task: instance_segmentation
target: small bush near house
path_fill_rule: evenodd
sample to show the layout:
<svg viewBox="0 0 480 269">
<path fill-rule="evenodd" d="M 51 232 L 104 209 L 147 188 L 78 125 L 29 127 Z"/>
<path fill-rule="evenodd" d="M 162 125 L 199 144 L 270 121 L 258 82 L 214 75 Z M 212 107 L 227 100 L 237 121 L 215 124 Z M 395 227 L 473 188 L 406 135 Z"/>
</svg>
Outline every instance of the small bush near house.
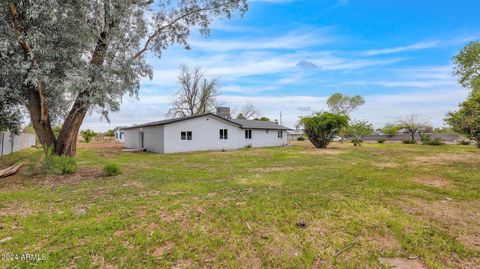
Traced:
<svg viewBox="0 0 480 269">
<path fill-rule="evenodd" d="M 122 173 L 120 167 L 116 164 L 107 164 L 103 169 L 104 174 L 107 176 L 116 176 L 121 174 Z"/>
<path fill-rule="evenodd" d="M 407 144 L 416 144 L 416 141 L 415 140 L 407 139 L 406 140 L 402 140 L 402 143 Z"/>
<path fill-rule="evenodd" d="M 302 136 L 298 136 L 300 137 L 297 137 L 297 141 L 304 141 L 305 139 L 306 138 Z"/>
<path fill-rule="evenodd" d="M 252 148 L 252 146 L 253 145 L 249 144 L 244 147 L 246 148 Z"/>
<path fill-rule="evenodd" d="M 57 174 L 61 175 L 70 174 L 74 174 L 77 170 L 77 164 L 75 159 L 71 157 L 65 156 L 54 156 L 53 158 L 53 162 L 54 172 Z"/>
<path fill-rule="evenodd" d="M 377 139 L 377 143 L 383 144 L 386 140 L 387 139 L 381 138 L 379 139 Z"/>
<path fill-rule="evenodd" d="M 462 140 L 457 143 L 460 145 L 470 145 L 471 143 L 471 141 L 467 140 Z"/>
</svg>

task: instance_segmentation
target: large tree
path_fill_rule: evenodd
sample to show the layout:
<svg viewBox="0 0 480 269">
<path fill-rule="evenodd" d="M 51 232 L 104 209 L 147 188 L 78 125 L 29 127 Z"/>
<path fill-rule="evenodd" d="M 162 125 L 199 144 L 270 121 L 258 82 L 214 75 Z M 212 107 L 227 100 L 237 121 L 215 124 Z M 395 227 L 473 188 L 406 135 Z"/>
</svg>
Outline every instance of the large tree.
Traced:
<svg viewBox="0 0 480 269">
<path fill-rule="evenodd" d="M 454 112 L 450 112 L 445 120 L 455 131 L 464 135 L 477 142 L 477 144 L 480 148 L 480 42 L 476 41 L 470 43 L 466 46 L 454 57 L 455 69 L 455 73 L 458 77 L 461 84 L 465 87 L 470 89 L 471 91 L 467 100 L 460 104 L 459 110 Z"/>
<path fill-rule="evenodd" d="M 350 113 L 365 103 L 365 101 L 363 97 L 359 95 L 351 96 L 344 95 L 340 93 L 336 93 L 332 95 L 327 99 L 327 104 L 331 112 L 337 114 L 350 116 Z"/>
<path fill-rule="evenodd" d="M 329 112 L 317 112 L 309 116 L 301 117 L 299 124 L 304 127 L 305 133 L 308 138 L 316 148 L 326 148 L 334 136 L 338 134 L 341 129 L 345 128 L 348 124 L 349 117 L 345 115 L 334 114 Z"/>
<path fill-rule="evenodd" d="M 167 116 L 178 118 L 199 115 L 211 112 L 215 109 L 216 103 L 216 98 L 219 94 L 218 85 L 218 81 L 214 79 L 211 80 L 207 79 L 199 67 L 195 67 L 192 71 L 186 66 L 182 64 L 180 76 L 178 76 L 181 88 L 176 93 L 172 105 L 174 106 L 168 111 Z"/>
<path fill-rule="evenodd" d="M 150 52 L 159 57 L 165 49 L 174 44 L 180 44 L 188 48 L 188 40 L 192 27 L 197 27 L 202 34 L 208 34 L 209 26 L 212 20 L 217 17 L 230 17 L 236 12 L 244 13 L 247 8 L 246 0 L 180 0 L 172 2 L 165 0 L 86 0 L 82 1 L 70 0 L 6 0 L 0 6 L 0 18 L 2 22 L 0 34 L 0 71 L 2 75 L 0 91 L 13 91 L 27 109 L 33 126 L 40 141 L 44 146 L 53 148 L 57 154 L 75 156 L 77 134 L 87 112 L 96 111 L 103 114 L 108 119 L 108 111 L 118 111 L 122 98 L 126 94 L 137 95 L 141 77 L 151 77 L 152 73 L 151 67 L 146 61 L 146 54 Z M 58 138 L 52 130 L 52 124 L 64 122 Z"/>
</svg>

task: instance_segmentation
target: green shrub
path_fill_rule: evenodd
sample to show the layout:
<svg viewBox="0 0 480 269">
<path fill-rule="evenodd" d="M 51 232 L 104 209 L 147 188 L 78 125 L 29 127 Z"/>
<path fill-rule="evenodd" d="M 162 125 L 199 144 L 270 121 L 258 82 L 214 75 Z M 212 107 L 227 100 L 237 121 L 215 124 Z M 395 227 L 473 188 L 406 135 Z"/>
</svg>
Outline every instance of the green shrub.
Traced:
<svg viewBox="0 0 480 269">
<path fill-rule="evenodd" d="M 77 166 L 76 161 L 73 157 L 65 156 L 59 156 L 54 154 L 53 149 L 49 148 L 46 152 L 43 159 L 40 162 L 40 172 L 42 175 L 53 174 L 65 175 L 66 174 L 74 174 L 77 170 Z M 32 174 L 36 164 L 29 164 L 29 166 L 32 165 Z"/>
<path fill-rule="evenodd" d="M 53 162 L 54 172 L 57 174 L 63 175 L 68 174 L 74 174 L 77 170 L 77 164 L 75 159 L 71 157 L 67 156 L 53 156 Z"/>
<path fill-rule="evenodd" d="M 462 140 L 457 143 L 460 145 L 470 145 L 471 143 L 471 141 L 467 140 Z"/>
<path fill-rule="evenodd" d="M 248 144 L 244 147 L 247 148 L 252 148 L 252 145 L 250 144 Z"/>
<path fill-rule="evenodd" d="M 416 144 L 416 141 L 414 140 L 408 139 L 404 139 L 406 140 L 402 140 L 402 143 L 407 144 Z"/>
<path fill-rule="evenodd" d="M 122 173 L 120 167 L 116 164 L 107 164 L 103 169 L 104 174 L 107 176 L 116 176 L 121 174 Z"/>
<path fill-rule="evenodd" d="M 423 145 L 430 145 L 437 146 L 446 144 L 442 142 L 440 138 L 433 138 L 435 139 L 431 139 L 423 141 L 422 142 Z"/>
<path fill-rule="evenodd" d="M 34 174 L 35 169 L 37 165 L 37 158 L 34 156 L 33 155 L 30 159 L 26 169 L 24 173 L 25 175 L 29 176 Z"/>
<path fill-rule="evenodd" d="M 40 173 L 43 175 L 49 174 L 53 173 L 55 169 L 54 168 L 53 156 L 54 156 L 53 152 L 53 148 L 48 148 L 45 152 L 44 158 L 40 161 Z"/>
<path fill-rule="evenodd" d="M 377 143 L 383 144 L 386 140 L 387 139 L 381 138 L 379 139 L 377 139 Z"/>
<path fill-rule="evenodd" d="M 361 146 L 361 144 L 363 141 L 363 140 L 355 138 L 350 141 L 352 142 L 354 146 Z"/>
<path fill-rule="evenodd" d="M 304 141 L 305 139 L 305 137 L 303 136 L 299 136 L 298 138 L 297 136 L 297 141 Z"/>
<path fill-rule="evenodd" d="M 83 131 L 81 131 L 81 134 L 87 144 L 88 143 L 92 140 L 92 138 L 96 136 L 96 133 L 93 131 L 89 129 Z"/>
</svg>

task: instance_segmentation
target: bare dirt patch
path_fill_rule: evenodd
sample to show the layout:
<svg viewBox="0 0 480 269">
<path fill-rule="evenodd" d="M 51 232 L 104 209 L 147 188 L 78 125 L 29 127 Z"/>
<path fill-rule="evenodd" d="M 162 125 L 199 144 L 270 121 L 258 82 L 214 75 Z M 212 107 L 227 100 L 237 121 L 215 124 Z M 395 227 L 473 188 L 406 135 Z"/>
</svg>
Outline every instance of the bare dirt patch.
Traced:
<svg viewBox="0 0 480 269">
<path fill-rule="evenodd" d="M 192 260 L 188 259 L 182 259 L 177 261 L 176 261 L 174 266 L 172 267 L 176 269 L 190 268 L 194 265 L 193 264 Z"/>
<path fill-rule="evenodd" d="M 379 262 L 387 266 L 389 266 L 395 269 L 426 269 L 419 261 L 415 259 L 399 258 L 379 258 Z"/>
<path fill-rule="evenodd" d="M 173 250 L 175 246 L 175 244 L 171 242 L 169 242 L 164 245 L 158 247 L 153 250 L 152 256 L 153 256 L 157 258 L 161 258 L 165 255 L 166 255 L 170 254 Z"/>
<path fill-rule="evenodd" d="M 121 143 L 113 141 L 105 141 L 103 142 L 99 142 L 81 143 L 77 143 L 77 147 L 80 149 L 121 149 L 124 147 L 123 143 Z"/>
<path fill-rule="evenodd" d="M 437 188 L 448 188 L 452 187 L 452 182 L 443 178 L 437 177 L 416 177 L 412 179 L 415 182 L 424 185 Z"/>
<path fill-rule="evenodd" d="M 480 222 L 478 221 L 480 218 L 480 201 L 465 201 L 459 202 L 448 199 L 437 201 L 429 202 L 421 199 L 409 197 L 406 197 L 399 202 L 399 206 L 407 213 L 421 215 L 423 218 L 439 222 L 447 231 L 453 237 L 470 248 L 480 250 Z"/>
<path fill-rule="evenodd" d="M 456 162 L 472 164 L 473 163 L 480 163 L 480 154 L 465 153 L 465 154 L 443 153 L 438 153 L 440 154 L 417 156 L 413 157 L 413 161 L 416 163 L 428 164 L 449 163 L 454 163 Z"/>
<path fill-rule="evenodd" d="M 27 206 L 22 203 L 15 202 L 9 204 L 5 207 L 0 207 L 0 217 L 3 216 L 27 216 L 34 213 L 36 211 L 32 208 Z"/>
</svg>

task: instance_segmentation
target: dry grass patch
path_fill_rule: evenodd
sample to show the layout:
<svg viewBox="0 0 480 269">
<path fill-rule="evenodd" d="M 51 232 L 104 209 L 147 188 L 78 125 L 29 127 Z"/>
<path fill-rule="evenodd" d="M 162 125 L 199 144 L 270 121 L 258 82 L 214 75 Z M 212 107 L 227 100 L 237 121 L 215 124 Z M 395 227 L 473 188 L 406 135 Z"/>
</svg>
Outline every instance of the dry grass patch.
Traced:
<svg viewBox="0 0 480 269">
<path fill-rule="evenodd" d="M 412 160 L 416 163 L 429 164 L 435 164 L 442 163 L 440 164 L 456 162 L 472 164 L 473 163 L 480 163 L 480 154 L 464 153 L 465 154 L 445 153 L 438 153 L 440 154 L 430 155 L 414 156 Z"/>
<path fill-rule="evenodd" d="M 429 202 L 422 199 L 407 197 L 402 199 L 399 205 L 402 210 L 411 214 L 421 215 L 422 217 L 439 222 L 449 233 L 453 237 L 465 245 L 473 249 L 480 250 L 480 201 L 468 201 L 456 202 L 449 199 L 438 201 Z"/>
<path fill-rule="evenodd" d="M 431 187 L 440 188 L 451 188 L 452 186 L 452 182 L 443 178 L 437 177 L 414 177 L 413 180 L 414 182 Z"/>
<path fill-rule="evenodd" d="M 266 172 L 264 173 L 273 172 L 279 172 L 290 171 L 294 171 L 294 168 L 292 167 L 286 166 L 282 166 L 280 167 L 261 167 L 250 169 L 249 170 L 249 171 L 254 172 Z"/>
<path fill-rule="evenodd" d="M 394 269 L 427 269 L 419 261 L 415 259 L 401 258 L 379 258 L 379 262 L 386 266 L 388 266 Z"/>
<path fill-rule="evenodd" d="M 393 168 L 399 167 L 398 166 L 398 164 L 393 162 L 379 162 L 377 163 L 372 163 L 373 166 L 380 169 Z"/>
</svg>

